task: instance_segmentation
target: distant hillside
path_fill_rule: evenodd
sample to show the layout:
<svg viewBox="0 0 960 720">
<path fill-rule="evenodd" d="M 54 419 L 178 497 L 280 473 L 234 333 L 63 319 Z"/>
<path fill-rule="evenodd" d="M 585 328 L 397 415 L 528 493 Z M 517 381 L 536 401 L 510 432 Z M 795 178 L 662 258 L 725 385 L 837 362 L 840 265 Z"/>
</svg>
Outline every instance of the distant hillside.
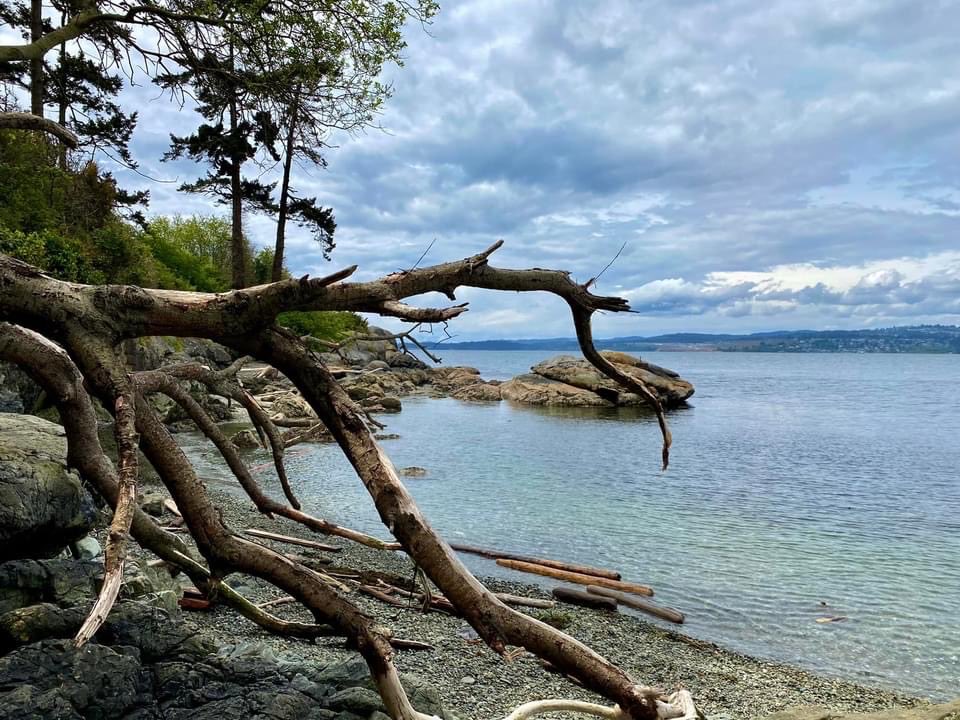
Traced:
<svg viewBox="0 0 960 720">
<path fill-rule="evenodd" d="M 838 331 L 777 331 L 742 335 L 726 334 L 678 333 L 646 337 L 636 336 L 596 339 L 596 345 L 602 349 L 639 352 L 687 350 L 737 352 L 845 352 L 868 353 L 960 353 L 960 326 L 936 325 L 919 325 L 866 330 Z M 571 351 L 579 349 L 575 338 L 550 338 L 542 339 L 492 340 L 442 343 L 436 346 L 451 349 L 488 350 L 534 350 Z"/>
</svg>

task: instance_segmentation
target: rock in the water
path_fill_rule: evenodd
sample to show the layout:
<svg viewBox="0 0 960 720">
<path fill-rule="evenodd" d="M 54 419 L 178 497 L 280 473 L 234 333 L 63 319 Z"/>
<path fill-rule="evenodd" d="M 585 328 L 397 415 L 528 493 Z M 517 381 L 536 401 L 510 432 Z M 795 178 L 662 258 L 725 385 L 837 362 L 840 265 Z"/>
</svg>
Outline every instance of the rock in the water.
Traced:
<svg viewBox="0 0 960 720">
<path fill-rule="evenodd" d="M 391 412 L 400 412 L 402 408 L 402 404 L 399 398 L 392 396 L 387 396 L 380 398 L 379 403 L 384 410 Z"/>
<path fill-rule="evenodd" d="M 503 399 L 523 404 L 551 406 L 590 407 L 610 407 L 614 404 L 590 391 L 560 382 L 552 381 L 533 373 L 520 375 L 500 385 L 500 392 Z"/>
<path fill-rule="evenodd" d="M 418 358 L 408 353 L 397 353 L 390 356 L 387 361 L 391 368 L 403 368 L 426 369 L 429 367 Z"/>
<path fill-rule="evenodd" d="M 270 411 L 271 415 L 280 414 L 287 418 L 295 419 L 302 418 L 315 417 L 315 414 L 307 401 L 297 393 L 291 392 L 276 399 L 270 407 Z"/>
<path fill-rule="evenodd" d="M 398 472 L 403 476 L 408 477 L 425 477 L 428 471 L 424 468 L 415 466 L 401 468 Z"/>
<path fill-rule="evenodd" d="M 239 431 L 230 437 L 231 444 L 240 449 L 256 449 L 260 447 L 259 436 L 252 430 L 247 429 Z"/>
<path fill-rule="evenodd" d="M 560 386 L 551 388 L 533 380 L 529 375 L 523 375 L 503 385 L 502 396 L 515 401 L 541 405 L 593 405 L 604 406 L 644 405 L 646 401 L 640 396 L 632 393 L 602 373 L 584 359 L 562 354 L 542 362 L 532 368 L 533 374 Z M 656 393 L 665 407 L 674 407 L 683 403 L 695 392 L 693 386 L 673 372 L 624 353 L 605 351 L 601 354 L 622 372 L 642 382 Z"/>
<path fill-rule="evenodd" d="M 0 561 L 15 558 L 54 556 L 72 542 L 84 536 L 92 529 L 96 516 L 96 509 L 90 495 L 83 487 L 77 475 L 66 467 L 66 436 L 61 426 L 33 416 L 0 413 Z"/>
<path fill-rule="evenodd" d="M 459 400 L 468 401 L 477 401 L 486 402 L 499 401 L 502 399 L 501 388 L 498 384 L 484 383 L 481 382 L 460 387 L 451 392 L 451 397 Z"/>
</svg>

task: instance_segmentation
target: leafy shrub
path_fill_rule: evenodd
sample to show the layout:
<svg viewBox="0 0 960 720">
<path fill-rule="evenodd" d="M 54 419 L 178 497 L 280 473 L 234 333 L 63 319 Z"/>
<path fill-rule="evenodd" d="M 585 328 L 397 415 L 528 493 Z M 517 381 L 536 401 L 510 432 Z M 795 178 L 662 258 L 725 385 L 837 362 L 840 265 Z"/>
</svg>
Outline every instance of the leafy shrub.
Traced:
<svg viewBox="0 0 960 720">
<path fill-rule="evenodd" d="M 308 335 L 324 340 L 337 341 L 354 332 L 365 332 L 368 327 L 366 321 L 353 312 L 332 311 L 330 312 L 289 312 L 281 313 L 277 319 L 279 324 L 288 328 L 299 335 Z"/>
</svg>

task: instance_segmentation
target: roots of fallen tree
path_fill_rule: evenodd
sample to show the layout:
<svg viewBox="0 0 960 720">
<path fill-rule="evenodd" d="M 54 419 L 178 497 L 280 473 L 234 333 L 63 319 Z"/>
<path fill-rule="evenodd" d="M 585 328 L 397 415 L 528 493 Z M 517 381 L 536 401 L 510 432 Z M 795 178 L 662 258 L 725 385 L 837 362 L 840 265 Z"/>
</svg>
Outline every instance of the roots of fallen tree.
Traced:
<svg viewBox="0 0 960 720">
<path fill-rule="evenodd" d="M 446 322 L 467 310 L 466 303 L 426 309 L 407 305 L 406 298 L 437 291 L 452 299 L 458 286 L 515 291 L 547 291 L 567 301 L 584 355 L 605 374 L 646 399 L 658 417 L 663 437 L 663 466 L 669 459 L 670 434 L 656 394 L 637 380 L 622 374 L 595 351 L 590 329 L 591 315 L 598 310 L 627 311 L 626 301 L 595 295 L 561 271 L 499 269 L 488 263 L 499 242 L 482 253 L 460 261 L 396 273 L 371 282 L 349 283 L 354 267 L 323 278 L 292 280 L 216 295 L 112 286 L 92 287 L 58 281 L 19 261 L 0 255 L 0 327 L 0 357 L 22 366 L 55 400 L 68 436 L 69 460 L 115 509 L 105 551 L 106 583 L 76 641 L 79 646 L 94 636 L 111 609 L 122 576 L 127 536 L 188 575 L 201 591 L 232 606 L 243 616 L 273 632 L 302 637 L 340 634 L 363 655 L 392 718 L 414 720 L 425 717 L 411 706 L 392 662 L 393 647 L 415 647 L 417 642 L 397 639 L 344 596 L 340 582 L 244 537 L 225 525 L 190 463 L 145 397 L 158 392 L 175 401 L 215 446 L 258 511 L 314 530 L 385 550 L 404 550 L 442 593 L 443 602 L 468 621 L 493 651 L 506 655 L 522 647 L 613 703 L 612 707 L 564 700 L 540 700 L 520 706 L 509 717 L 519 720 L 562 708 L 613 719 L 694 718 L 697 712 L 686 690 L 671 696 L 645 686 L 577 640 L 510 607 L 479 583 L 426 521 L 371 432 L 371 424 L 303 341 L 275 324 L 276 315 L 285 310 L 354 310 L 398 317 L 414 323 Z M 129 374 L 117 349 L 122 340 L 154 335 L 209 338 L 278 368 L 294 383 L 355 469 L 393 538 L 385 540 L 344 528 L 303 510 L 284 469 L 284 439 L 270 416 L 244 388 L 237 374 L 243 359 L 220 372 L 192 363 L 146 372 Z M 231 443 L 183 385 L 195 381 L 245 407 L 265 447 L 270 447 L 285 500 L 276 500 L 262 490 Z M 153 466 L 174 499 L 202 558 L 140 511 L 135 505 L 138 447 Z M 237 571 L 267 580 L 312 612 L 315 623 L 285 622 L 233 590 L 222 580 Z M 113 413 L 120 458 L 116 467 L 106 458 L 96 435 L 95 398 Z"/>
</svg>

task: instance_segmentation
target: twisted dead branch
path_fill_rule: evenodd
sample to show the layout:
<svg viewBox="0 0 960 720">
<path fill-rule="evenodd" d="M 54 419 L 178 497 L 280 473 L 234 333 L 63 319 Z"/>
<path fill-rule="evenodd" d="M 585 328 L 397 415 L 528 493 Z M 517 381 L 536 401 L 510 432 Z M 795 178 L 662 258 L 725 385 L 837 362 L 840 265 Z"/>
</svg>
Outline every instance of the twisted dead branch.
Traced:
<svg viewBox="0 0 960 720">
<path fill-rule="evenodd" d="M 215 372 L 194 363 L 128 377 L 114 349 L 122 339 L 153 335 L 193 336 L 212 339 L 274 366 L 292 381 L 337 442 L 368 491 L 385 525 L 460 616 L 465 617 L 492 650 L 509 657 L 522 647 L 616 704 L 621 716 L 641 720 L 678 716 L 673 702 L 664 703 L 659 692 L 636 683 L 626 673 L 572 637 L 508 607 L 468 572 L 451 548 L 431 528 L 372 435 L 367 421 L 317 356 L 299 338 L 273 324 L 277 313 L 287 310 L 351 310 L 393 315 L 414 322 L 443 322 L 467 311 L 466 303 L 419 309 L 404 301 L 427 292 L 441 292 L 454 301 L 459 286 L 515 291 L 549 291 L 568 303 L 583 353 L 600 371 L 647 400 L 657 414 L 663 436 L 663 464 L 668 460 L 670 436 L 657 396 L 641 382 L 622 375 L 596 352 L 589 325 L 594 312 L 630 310 L 623 299 L 595 295 L 561 271 L 501 269 L 489 266 L 489 256 L 502 245 L 499 241 L 483 252 L 463 260 L 400 272 L 369 282 L 345 282 L 356 270 L 352 267 L 323 278 L 291 280 L 217 295 L 144 289 L 124 286 L 94 287 L 57 281 L 22 263 L 0 255 L 0 316 L 43 335 L 25 355 L 3 337 L 35 334 L 7 324 L 0 336 L 0 356 L 11 358 L 40 379 L 51 372 L 70 383 L 58 389 L 63 407 L 91 404 L 88 389 L 114 412 L 119 440 L 123 443 L 118 472 L 105 460 L 94 436 L 71 419 L 64 421 L 71 445 L 95 454 L 76 465 L 115 507 L 116 537 L 123 538 L 127 527 L 140 544 L 185 571 L 208 596 L 221 598 L 249 618 L 274 631 L 305 636 L 334 632 L 346 636 L 365 658 L 391 717 L 415 720 L 424 717 L 410 706 L 391 661 L 391 637 L 340 593 L 337 582 L 263 546 L 234 534 L 224 523 L 184 455 L 143 395 L 162 391 L 181 406 L 218 449 L 259 511 L 290 519 L 315 530 L 390 549 L 398 547 L 339 527 L 302 512 L 287 481 L 280 437 L 275 423 L 236 379 L 236 368 Z M 265 494 L 212 420 L 179 382 L 200 381 L 214 392 L 241 403 L 268 442 L 290 505 L 277 502 Z M 138 432 L 140 447 L 172 495 L 209 570 L 129 501 L 131 486 L 135 494 L 135 460 L 125 461 Z M 317 624 L 291 626 L 246 601 L 221 580 L 234 571 L 265 579 L 312 611 Z M 517 708 L 521 718 L 539 714 L 538 708 Z M 57 388 L 57 377 L 45 377 L 45 386 Z"/>
</svg>

